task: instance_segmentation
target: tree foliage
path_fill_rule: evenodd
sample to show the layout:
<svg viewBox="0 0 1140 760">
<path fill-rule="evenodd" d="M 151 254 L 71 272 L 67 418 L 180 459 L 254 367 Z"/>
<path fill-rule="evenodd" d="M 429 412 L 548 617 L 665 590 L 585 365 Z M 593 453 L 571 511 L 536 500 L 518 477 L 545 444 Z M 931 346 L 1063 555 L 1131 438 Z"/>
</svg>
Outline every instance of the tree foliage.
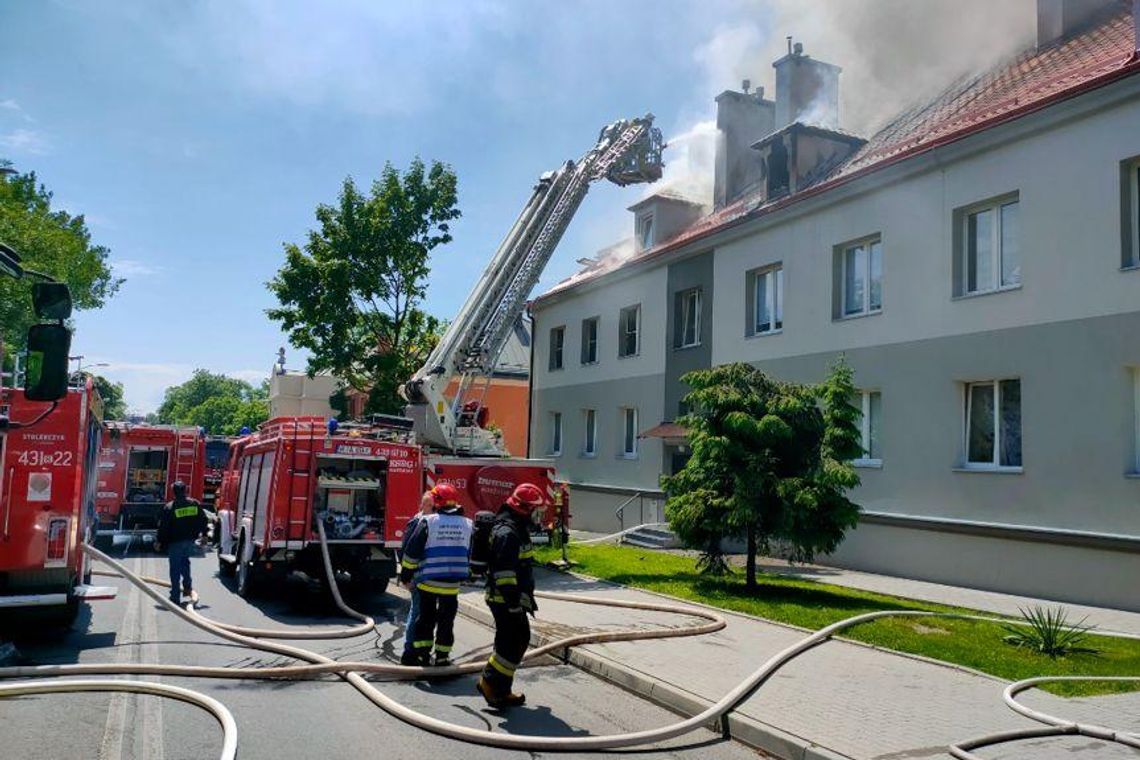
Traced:
<svg viewBox="0 0 1140 760">
<path fill-rule="evenodd" d="M 353 388 L 371 393 L 367 411 L 398 413 L 403 405 L 395 390 L 421 366 L 439 338 L 440 321 L 419 309 L 426 292 L 430 251 L 451 241 L 449 222 L 459 217 L 456 176 L 446 165 L 434 161 L 429 168 L 417 158 L 403 174 L 388 163 L 367 197 L 359 191 L 351 177 L 345 180 L 336 206 L 320 205 L 315 212 L 320 228 L 310 231 L 305 245 L 285 244 L 285 263 L 268 285 L 281 305 L 266 312 L 282 324 L 292 345 L 310 350 L 309 372 L 329 372 L 345 380 Z"/>
<path fill-rule="evenodd" d="M 123 385 L 117 382 L 113 382 L 99 375 L 94 375 L 92 379 L 104 406 L 103 415 L 105 420 L 122 420 L 126 418 L 127 409 L 125 402 Z"/>
<path fill-rule="evenodd" d="M 93 243 L 83 215 L 73 216 L 65 211 L 51 209 L 52 193 L 37 181 L 35 172 L 10 176 L 0 175 L 0 239 L 18 252 L 25 267 L 51 276 L 70 286 L 75 310 L 99 308 L 116 293 L 123 281 L 113 275 L 108 261 L 109 249 Z M 29 325 L 36 321 L 30 295 L 31 281 L 0 277 L 0 332 L 10 347 L 23 347 Z M 9 162 L 0 160 L 0 168 Z"/>
<path fill-rule="evenodd" d="M 701 569 L 713 573 L 727 570 L 720 543 L 727 537 L 747 539 L 747 584 L 755 587 L 757 552 L 768 551 L 776 540 L 789 546 L 792 561 L 810 561 L 818 553 L 831 553 L 858 519 L 859 508 L 845 496 L 860 480 L 850 461 L 861 455 L 858 412 L 849 402 L 855 392 L 850 368 L 840 359 L 825 382 L 818 385 L 802 385 L 777 381 L 750 365 L 737 363 L 689 373 L 682 378 L 692 389 L 684 400 L 691 412 L 679 420 L 688 430 L 691 457 L 680 472 L 662 479 L 667 496 L 666 514 L 673 529 L 690 545 L 702 549 Z"/>
<path fill-rule="evenodd" d="M 235 435 L 244 427 L 253 428 L 268 418 L 268 381 L 256 387 L 245 381 L 210 372 L 204 369 L 196 369 L 191 378 L 184 383 L 166 389 L 163 402 L 155 414 L 153 421 L 162 424 L 193 425 L 203 427 L 207 433 L 221 435 Z"/>
</svg>

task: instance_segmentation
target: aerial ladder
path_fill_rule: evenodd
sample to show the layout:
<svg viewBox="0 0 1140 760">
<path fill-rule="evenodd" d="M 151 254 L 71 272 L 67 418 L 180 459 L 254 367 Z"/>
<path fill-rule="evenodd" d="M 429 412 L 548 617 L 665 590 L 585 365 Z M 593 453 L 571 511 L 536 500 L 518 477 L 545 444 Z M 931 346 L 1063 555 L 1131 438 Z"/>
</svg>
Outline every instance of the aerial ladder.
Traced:
<svg viewBox="0 0 1140 760">
<path fill-rule="evenodd" d="M 460 310 L 421 369 L 400 389 L 419 439 L 431 447 L 461 456 L 507 456 L 495 433 L 480 426 L 478 415 L 464 411 L 464 403 L 475 381 L 489 383 L 500 354 L 521 315 L 527 299 L 593 182 L 604 178 L 620 186 L 653 182 L 661 177 L 663 141 L 660 130 L 654 127 L 652 113 L 640 118 L 619 120 L 602 129 L 595 146 L 577 161 L 566 161 L 559 169 L 541 174 L 530 198 Z M 453 398 L 445 398 L 445 392 L 453 377 L 461 378 Z"/>
</svg>

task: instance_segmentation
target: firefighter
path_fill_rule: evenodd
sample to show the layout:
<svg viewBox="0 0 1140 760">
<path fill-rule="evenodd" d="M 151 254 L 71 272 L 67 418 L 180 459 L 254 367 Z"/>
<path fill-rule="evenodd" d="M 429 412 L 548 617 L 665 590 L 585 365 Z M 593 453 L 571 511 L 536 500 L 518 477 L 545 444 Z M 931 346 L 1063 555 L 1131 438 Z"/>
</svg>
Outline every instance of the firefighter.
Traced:
<svg viewBox="0 0 1140 760">
<path fill-rule="evenodd" d="M 414 583 L 404 583 L 398 580 L 398 584 L 407 588 L 409 592 L 410 602 L 405 627 L 405 637 L 403 655 L 401 660 L 402 664 L 418 664 L 414 652 L 413 643 L 416 623 L 419 617 L 420 599 L 419 593 Z M 403 567 L 408 545 L 417 525 L 429 514 L 434 504 L 433 493 L 429 490 L 422 494 L 419 511 L 410 518 L 405 528 L 400 550 L 401 566 Z"/>
<path fill-rule="evenodd" d="M 533 560 L 534 554 L 529 527 L 541 514 L 546 502 L 542 491 L 531 483 L 518 485 L 500 509 L 491 533 L 486 599 L 496 625 L 493 651 L 476 686 L 491 707 L 498 708 L 522 705 L 526 696 L 511 692 L 512 681 L 530 641 L 530 628 L 527 614 L 533 616 L 537 610 L 534 594 Z"/>
<path fill-rule="evenodd" d="M 179 480 L 173 486 L 174 499 L 165 505 L 160 516 L 156 539 L 156 550 L 165 546 L 168 555 L 170 582 L 170 600 L 180 605 L 182 595 L 189 596 L 193 605 L 198 603 L 198 593 L 193 590 L 190 568 L 190 557 L 194 549 L 195 542 L 200 540 L 208 531 L 207 516 L 198 501 L 188 498 L 186 484 Z"/>
<path fill-rule="evenodd" d="M 420 607 L 411 650 L 402 657 L 401 664 L 427 666 L 431 661 L 430 655 L 434 646 L 434 665 L 448 666 L 454 642 L 454 622 L 458 608 L 459 583 L 469 577 L 469 556 L 472 533 L 472 521 L 464 516 L 458 491 L 449 483 L 440 483 L 431 490 L 434 512 L 421 519 L 408 543 L 401 569 L 401 580 L 406 583 L 413 578 L 420 597 Z"/>
</svg>

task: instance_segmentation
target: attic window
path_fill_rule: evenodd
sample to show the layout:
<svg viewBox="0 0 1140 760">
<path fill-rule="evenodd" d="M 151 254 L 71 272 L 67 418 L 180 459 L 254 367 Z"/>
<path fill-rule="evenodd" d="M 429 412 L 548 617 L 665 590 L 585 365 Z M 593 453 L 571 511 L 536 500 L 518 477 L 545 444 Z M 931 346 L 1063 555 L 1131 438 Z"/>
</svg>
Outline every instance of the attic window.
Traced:
<svg viewBox="0 0 1140 760">
<path fill-rule="evenodd" d="M 636 223 L 636 234 L 638 246 L 640 250 L 645 250 L 651 248 L 653 244 L 653 238 L 654 216 L 653 212 L 646 212 L 639 216 Z"/>
<path fill-rule="evenodd" d="M 1126 269 L 1140 268 L 1140 158 L 1132 158 L 1121 163 L 1122 249 L 1121 266 Z"/>
</svg>

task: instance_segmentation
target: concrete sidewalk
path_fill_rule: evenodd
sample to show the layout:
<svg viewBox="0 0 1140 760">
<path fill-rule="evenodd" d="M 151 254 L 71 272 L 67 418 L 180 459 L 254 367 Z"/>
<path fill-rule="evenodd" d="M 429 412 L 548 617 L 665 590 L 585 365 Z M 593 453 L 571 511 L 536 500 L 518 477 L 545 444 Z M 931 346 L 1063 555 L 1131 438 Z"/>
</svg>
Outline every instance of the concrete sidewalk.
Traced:
<svg viewBox="0 0 1140 760">
<path fill-rule="evenodd" d="M 885 760 L 948 757 L 948 744 L 995 731 L 1035 725 L 1006 708 L 1001 698 L 1004 681 L 961 669 L 842 641 L 831 641 L 809 651 L 781 669 L 731 715 L 727 728 L 734 738 L 787 760 L 852 758 Z M 572 650 L 570 662 L 688 716 L 715 702 L 773 654 L 805 636 L 803 630 L 719 610 L 729 624 L 723 631 L 700 637 L 593 645 Z M 536 643 L 588 630 L 691 625 L 693 620 L 683 616 L 580 605 L 543 599 L 533 634 Z M 1106 725 L 1126 731 L 1140 731 L 1140 693 L 1068 700 L 1033 690 L 1022 696 L 1025 704 L 1062 717 Z M 1098 760 L 1135 759 L 1137 754 L 1119 746 L 1080 737 L 1019 742 L 979 752 L 983 757 L 1007 760 L 1065 756 L 1066 751 L 1095 750 Z M 667 597 L 573 575 L 541 571 L 538 581 L 540 590 L 658 602 Z M 462 613 L 488 623 L 489 617 L 479 592 L 467 591 L 460 600 Z"/>
</svg>

